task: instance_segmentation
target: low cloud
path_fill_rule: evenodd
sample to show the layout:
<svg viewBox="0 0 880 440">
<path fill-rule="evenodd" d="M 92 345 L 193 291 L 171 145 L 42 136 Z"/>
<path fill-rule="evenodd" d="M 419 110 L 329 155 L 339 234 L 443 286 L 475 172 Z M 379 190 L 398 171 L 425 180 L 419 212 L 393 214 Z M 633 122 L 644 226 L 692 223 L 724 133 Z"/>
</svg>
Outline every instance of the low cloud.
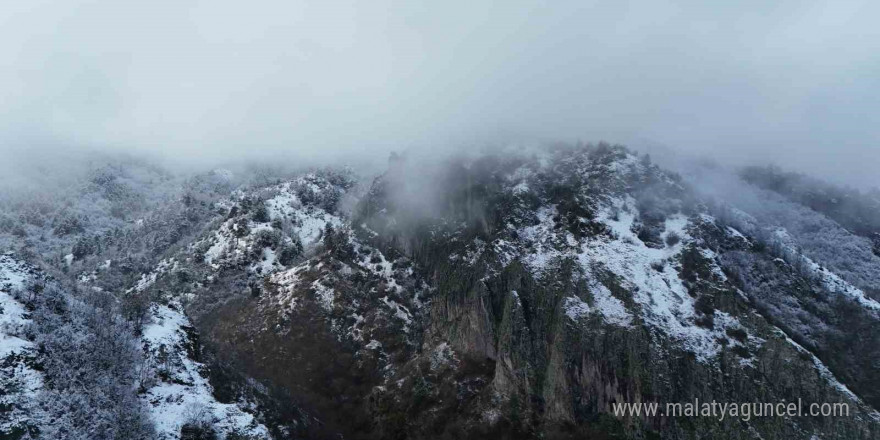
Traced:
<svg viewBox="0 0 880 440">
<path fill-rule="evenodd" d="M 880 185 L 880 85 L 878 81 L 880 30 L 875 23 L 880 4 L 868 1 L 694 2 L 563 1 L 451 2 L 421 5 L 401 1 L 253 2 L 160 1 L 141 3 L 103 1 L 21 2 L 0 10 L 0 146 L 9 163 L 38 149 L 46 157 L 92 150 L 153 154 L 179 164 L 211 165 L 242 159 L 285 161 L 383 161 L 392 150 L 561 140 L 607 140 L 642 147 L 665 145 L 683 153 L 708 155 L 730 164 L 773 162 L 839 182 L 864 187 Z"/>
</svg>

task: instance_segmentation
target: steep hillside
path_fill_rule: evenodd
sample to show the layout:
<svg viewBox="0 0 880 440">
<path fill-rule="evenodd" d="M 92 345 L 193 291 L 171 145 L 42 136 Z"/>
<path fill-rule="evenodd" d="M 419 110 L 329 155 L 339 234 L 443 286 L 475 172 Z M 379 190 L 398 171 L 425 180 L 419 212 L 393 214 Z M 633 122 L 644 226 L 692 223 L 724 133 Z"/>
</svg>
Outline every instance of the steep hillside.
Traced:
<svg viewBox="0 0 880 440">
<path fill-rule="evenodd" d="M 0 401 L 2 408 L 0 415 L 0 432 L 13 436 L 23 436 L 38 432 L 38 418 L 34 414 L 36 410 L 35 399 L 43 385 L 43 376 L 40 372 L 35 347 L 25 334 L 26 327 L 32 323 L 27 310 L 20 300 L 20 293 L 37 272 L 35 268 L 16 260 L 9 255 L 0 255 L 0 329 L 0 357 L 3 361 L 0 365 L 0 388 L 3 392 Z"/>
<path fill-rule="evenodd" d="M 186 317 L 172 307 L 154 304 L 144 322 L 144 329 L 138 337 L 105 295 L 71 294 L 63 286 L 37 268 L 7 255 L 0 255 L 0 296 L 2 332 L 2 374 L 0 382 L 3 391 L 0 430 L 7 438 L 123 438 L 162 439 L 179 438 L 188 431 L 218 433 L 228 438 L 266 438 L 269 432 L 253 415 L 257 410 L 247 401 L 221 403 L 215 398 L 206 367 L 200 362 L 197 338 Z"/>
<path fill-rule="evenodd" d="M 806 277 L 782 261 L 780 269 L 763 268 L 762 277 L 795 287 L 784 293 L 731 279 L 733 266 L 725 263 L 728 252 L 745 252 L 747 261 L 775 258 L 752 248 L 749 238 L 721 224 L 672 176 L 621 149 L 605 147 L 587 151 L 560 150 L 535 160 L 488 158 L 443 172 L 440 179 L 444 209 L 436 216 L 401 222 L 394 205 L 394 175 L 386 175 L 370 194 L 374 199 L 365 216 L 366 224 L 391 246 L 407 249 L 434 289 L 425 343 L 430 347 L 450 346 L 457 358 L 484 365 L 483 388 L 466 412 L 455 417 L 466 434 L 495 424 L 501 429 L 533 434 L 559 431 L 575 436 L 591 435 L 596 427 L 637 437 L 654 431 L 664 437 L 685 438 L 710 431 L 724 438 L 748 437 L 736 421 L 683 420 L 607 420 L 612 401 L 769 401 L 796 398 L 858 399 L 835 380 L 822 363 L 774 325 L 778 318 L 759 303 L 766 295 L 785 297 L 789 307 L 795 298 L 814 294 L 824 302 L 846 304 L 818 310 L 796 306 L 802 317 L 814 317 L 810 330 L 823 335 L 845 332 L 843 321 L 855 320 L 876 329 L 878 304 L 853 287 L 829 287 L 827 277 Z M 425 381 L 436 406 L 419 412 L 429 423 L 418 421 L 402 428 L 410 434 L 433 436 L 448 428 L 447 421 L 434 419 L 443 402 L 457 401 L 442 390 L 450 378 L 415 366 L 407 375 L 408 380 Z M 788 421 L 765 419 L 749 422 L 750 429 L 769 437 L 795 437 L 814 430 L 829 436 L 872 436 L 852 425 L 845 430 L 826 420 Z M 875 398 L 873 361 L 862 363 L 852 382 L 868 398 Z M 839 353 L 834 345 L 820 348 L 848 374 L 866 347 Z M 857 339 L 876 354 L 876 338 Z M 864 405 L 865 420 L 875 420 L 877 413 Z"/>
</svg>

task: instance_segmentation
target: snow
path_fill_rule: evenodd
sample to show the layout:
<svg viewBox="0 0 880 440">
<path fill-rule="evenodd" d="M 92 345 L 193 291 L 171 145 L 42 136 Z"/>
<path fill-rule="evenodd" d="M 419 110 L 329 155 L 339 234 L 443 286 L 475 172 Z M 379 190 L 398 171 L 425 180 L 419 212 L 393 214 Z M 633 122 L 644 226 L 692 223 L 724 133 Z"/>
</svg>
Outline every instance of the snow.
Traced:
<svg viewBox="0 0 880 440">
<path fill-rule="evenodd" d="M 513 244 L 505 240 L 501 239 L 496 239 L 493 243 L 494 247 L 494 251 L 500 263 L 502 268 L 507 267 L 516 257 L 516 250 Z"/>
<path fill-rule="evenodd" d="M 294 219 L 297 226 L 296 233 L 305 250 L 318 244 L 328 224 L 338 228 L 342 226 L 343 222 L 339 217 L 327 213 L 322 210 L 310 210 L 308 211 L 295 211 Z"/>
<path fill-rule="evenodd" d="M 295 294 L 300 281 L 299 273 L 308 268 L 308 263 L 306 263 L 287 270 L 276 273 L 271 276 L 270 280 L 279 287 L 276 302 L 280 310 L 287 312 L 291 312 L 295 310 L 298 304 L 298 299 Z"/>
<path fill-rule="evenodd" d="M 228 246 L 228 241 L 223 237 L 218 232 L 216 236 L 217 238 L 212 246 L 206 251 L 204 255 L 204 262 L 210 265 L 214 265 L 214 261 L 218 260 L 225 252 L 225 251 Z"/>
<path fill-rule="evenodd" d="M 356 251 L 362 257 L 357 261 L 357 265 L 375 275 L 383 278 L 388 288 L 393 289 L 399 293 L 403 293 L 403 287 L 398 284 L 394 276 L 393 263 L 387 259 L 383 253 L 377 249 L 363 244 L 360 241 L 352 239 L 351 243 Z M 412 274 L 411 268 L 404 274 L 408 276 Z M 378 259 L 377 263 L 370 262 L 374 259 Z"/>
<path fill-rule="evenodd" d="M 173 258 L 169 259 L 163 259 L 149 274 L 142 274 L 136 285 L 128 291 L 142 292 L 151 286 L 157 281 L 158 277 L 172 270 L 175 270 L 178 266 L 178 262 Z"/>
<path fill-rule="evenodd" d="M 289 192 L 289 185 L 283 185 L 280 190 L 280 194 L 266 201 L 266 206 L 272 220 L 286 218 L 301 208 L 301 204 L 297 197 L 293 193 Z"/>
<path fill-rule="evenodd" d="M 28 278 L 26 265 L 14 259 L 10 256 L 5 254 L 0 256 L 0 288 L 11 290 L 15 289 L 19 289 L 23 287 L 25 282 Z"/>
<path fill-rule="evenodd" d="M 601 240 L 582 244 L 578 260 L 586 270 L 593 271 L 596 264 L 618 276 L 622 285 L 633 294 L 634 300 L 642 306 L 642 314 L 645 321 L 680 343 L 686 349 L 694 353 L 699 360 L 708 361 L 720 351 L 718 340 L 720 329 L 710 330 L 693 323 L 696 317 L 693 300 L 671 264 L 663 264 L 662 272 L 651 266 L 674 261 L 691 239 L 686 229 L 689 220 L 679 213 L 666 219 L 664 236 L 673 233 L 682 238 L 677 244 L 660 249 L 646 247 L 631 229 L 637 210 L 634 200 L 630 197 L 614 200 L 599 215 L 600 220 L 610 227 L 615 238 L 611 240 Z M 618 312 L 616 303 L 610 303 L 611 307 L 607 314 L 611 316 Z M 612 216 L 612 210 L 619 210 L 618 216 Z M 602 289 L 593 289 L 599 293 Z"/>
<path fill-rule="evenodd" d="M 30 321 L 28 314 L 23 305 L 11 295 L 14 290 L 23 289 L 29 277 L 27 265 L 3 254 L 0 258 L 0 294 L 0 358 L 5 358 L 10 355 L 22 352 L 31 348 L 33 344 L 17 336 L 23 333 L 24 328 Z"/>
<path fill-rule="evenodd" d="M 34 345 L 21 337 L 25 328 L 31 322 L 23 305 L 13 297 L 13 291 L 23 288 L 32 277 L 32 268 L 8 255 L 0 255 L 0 357 L 3 361 L 0 368 L 0 404 L 4 409 L 0 416 L 0 433 L 6 432 L 29 423 L 34 418 L 36 409 L 32 407 L 43 384 L 43 375 L 32 368 L 27 360 L 35 358 L 37 354 Z"/>
<path fill-rule="evenodd" d="M 639 158 L 635 155 L 627 153 L 623 159 L 613 161 L 608 167 L 608 169 L 615 173 L 622 174 L 635 171 L 639 165 Z"/>
<path fill-rule="evenodd" d="M 502 415 L 498 409 L 494 408 L 490 408 L 482 412 L 482 421 L 488 425 L 491 426 L 495 425 L 500 419 Z"/>
<path fill-rule="evenodd" d="M 363 331 L 360 327 L 362 326 L 365 321 L 365 319 L 363 315 L 357 313 L 353 313 L 349 315 L 355 322 L 351 325 L 350 330 L 350 334 L 351 338 L 355 341 L 363 341 Z"/>
<path fill-rule="evenodd" d="M 604 223 L 611 232 L 611 237 L 601 236 L 577 242 L 569 231 L 555 229 L 553 219 L 557 214 L 556 206 L 545 206 L 537 211 L 538 223 L 521 229 L 518 234 L 533 247 L 522 256 L 525 265 L 540 277 L 552 269 L 551 264 L 562 258 L 574 258 L 588 278 L 590 292 L 595 300 L 592 308 L 578 298 L 568 297 L 563 305 L 565 314 L 575 321 L 591 313 L 599 313 L 606 323 L 624 327 L 632 325 L 635 311 L 631 310 L 600 281 L 606 279 L 609 271 L 624 289 L 631 293 L 639 308 L 644 321 L 679 343 L 683 348 L 694 353 L 699 360 L 707 362 L 719 353 L 721 348 L 716 339 L 724 337 L 723 328 L 708 329 L 695 325 L 696 315 L 693 298 L 689 295 L 675 267 L 678 256 L 692 240 L 687 231 L 689 219 L 680 213 L 665 219 L 665 230 L 660 237 L 664 239 L 673 233 L 680 237 L 679 243 L 659 249 L 646 246 L 631 229 L 638 213 L 635 200 L 631 197 L 609 199 L 598 212 L 596 220 Z M 713 266 L 714 273 L 723 281 L 723 271 Z M 714 256 L 704 252 L 704 256 L 714 262 Z M 630 165 L 637 163 L 629 160 Z"/>
<path fill-rule="evenodd" d="M 813 274 L 819 278 L 824 286 L 830 291 L 844 294 L 854 299 L 863 306 L 876 312 L 880 312 L 880 302 L 866 296 L 862 290 L 847 282 L 832 272 L 826 270 L 822 270 L 821 266 L 805 256 L 801 256 L 807 263 Z"/>
<path fill-rule="evenodd" d="M 433 349 L 430 358 L 430 367 L 433 372 L 447 366 L 454 366 L 459 362 L 452 347 L 446 342 L 442 342 Z"/>
<path fill-rule="evenodd" d="M 312 298 L 329 321 L 333 332 L 339 340 L 348 338 L 369 350 L 381 350 L 382 339 L 374 343 L 370 337 L 377 322 L 370 317 L 380 314 L 388 318 L 379 322 L 393 322 L 396 330 L 410 335 L 413 321 L 413 306 L 417 311 L 423 306 L 419 300 L 420 289 L 406 289 L 401 286 L 399 279 L 406 279 L 412 276 L 412 268 L 395 268 L 394 262 L 388 260 L 380 251 L 362 243 L 350 233 L 346 235 L 358 259 L 347 264 L 333 259 L 332 269 L 327 264 L 326 254 L 316 255 L 292 268 L 272 274 L 269 279 L 274 288 L 269 290 L 275 294 L 263 296 L 260 301 L 262 307 L 276 312 L 290 320 L 304 299 Z M 367 275 L 369 279 L 379 281 L 372 289 L 355 293 L 348 290 L 336 291 L 340 279 L 345 279 L 355 274 Z M 412 303 L 401 301 L 401 296 L 412 297 Z M 352 293 L 364 295 L 351 297 Z M 345 315 L 349 319 L 338 319 Z"/>
<path fill-rule="evenodd" d="M 530 252 L 523 256 L 523 263 L 534 272 L 541 273 L 547 270 L 549 263 L 564 255 L 558 250 L 556 244 L 551 241 L 554 236 L 554 226 L 553 217 L 558 214 L 555 206 L 543 207 L 536 212 L 538 224 L 524 228 L 518 233 L 522 238 L 534 244 L 534 248 Z"/>
<path fill-rule="evenodd" d="M 253 250 L 261 253 L 261 261 L 251 265 L 250 270 L 268 275 L 282 268 L 277 262 L 276 249 L 252 249 L 256 235 L 261 231 L 275 231 L 274 221 L 285 220 L 291 229 L 285 229 L 290 235 L 282 234 L 281 241 L 286 245 L 290 245 L 297 239 L 305 252 L 309 252 L 322 242 L 323 234 L 328 226 L 340 228 L 344 225 L 343 219 L 319 207 L 307 205 L 301 202 L 293 190 L 294 185 L 303 185 L 316 192 L 325 191 L 312 181 L 314 176 L 308 175 L 289 182 L 280 184 L 267 189 L 275 195 L 263 201 L 271 221 L 267 222 L 247 221 L 248 233 L 242 237 L 238 237 L 237 230 L 239 226 L 237 219 L 228 219 L 221 224 L 219 228 L 198 243 L 201 249 L 206 249 L 201 260 L 216 270 L 232 260 L 243 257 Z"/>
<path fill-rule="evenodd" d="M 486 244 L 482 239 L 476 238 L 468 245 L 467 252 L 463 259 L 467 264 L 472 265 L 476 264 L 477 260 L 481 257 L 485 250 Z"/>
<path fill-rule="evenodd" d="M 516 290 L 511 290 L 511 295 L 514 301 L 514 307 L 518 307 L 522 308 L 522 303 L 518 293 Z"/>
<path fill-rule="evenodd" d="M 274 270 L 274 265 L 277 258 L 276 253 L 273 249 L 269 248 L 264 248 L 261 254 L 262 258 L 252 266 L 252 271 L 258 273 L 267 274 Z"/>
<path fill-rule="evenodd" d="M 409 327 L 412 322 L 412 317 L 408 309 L 404 306 L 400 304 L 393 300 L 391 300 L 386 296 L 380 299 L 394 312 L 394 316 L 404 322 L 404 332 L 409 333 Z"/>
<path fill-rule="evenodd" d="M 523 193 L 527 193 L 531 190 L 530 189 L 529 185 L 525 182 L 520 182 L 512 188 L 512 190 L 513 194 L 518 195 L 525 194 Z"/>
<path fill-rule="evenodd" d="M 328 312 L 332 311 L 335 294 L 333 289 L 328 287 L 324 285 L 317 280 L 312 283 L 311 287 L 314 291 L 317 300 L 324 310 Z"/>
<path fill-rule="evenodd" d="M 590 314 L 590 306 L 578 297 L 566 297 L 563 306 L 564 313 L 571 319 L 577 321 L 577 320 Z"/>
<path fill-rule="evenodd" d="M 22 318 L 23 308 L 6 293 L 2 292 L 0 295 L 0 306 L 3 310 L 3 314 L 0 317 L 0 326 L 4 329 L 0 333 L 0 358 L 4 358 L 21 352 L 32 347 L 31 343 L 17 336 L 15 336 L 28 321 Z"/>
<path fill-rule="evenodd" d="M 633 316 L 627 311 L 623 302 L 613 296 L 608 288 L 596 280 L 592 279 L 590 286 L 596 307 L 602 315 L 604 319 L 607 323 L 623 327 L 627 327 L 632 324 Z"/>
<path fill-rule="evenodd" d="M 728 280 L 727 276 L 721 268 L 717 263 L 718 257 L 716 253 L 710 249 L 705 248 L 701 248 L 699 251 L 703 257 L 707 260 L 713 262 L 711 269 L 713 273 L 719 280 L 724 281 Z"/>
<path fill-rule="evenodd" d="M 880 312 L 880 302 L 868 297 L 863 291 L 844 280 L 832 272 L 824 269 L 818 264 L 808 257 L 796 251 L 795 241 L 784 228 L 780 228 L 775 231 L 774 235 L 779 241 L 779 243 L 788 255 L 793 255 L 793 258 L 800 258 L 808 269 L 816 279 L 820 281 L 824 287 L 830 291 L 848 296 L 864 307 L 875 312 Z"/>
<path fill-rule="evenodd" d="M 176 304 L 172 307 L 154 304 L 151 309 L 152 322 L 144 327 L 142 338 L 150 361 L 154 368 L 167 374 L 167 381 L 157 377 L 157 383 L 146 391 L 142 397 L 146 402 L 156 426 L 160 439 L 178 439 L 181 426 L 194 417 L 207 418 L 224 434 L 236 430 L 260 438 L 268 438 L 268 431 L 266 427 L 257 422 L 253 415 L 243 410 L 240 404 L 226 404 L 218 402 L 213 396 L 213 389 L 207 379 L 201 375 L 205 366 L 187 357 L 186 347 L 189 342 L 184 328 L 190 326 L 189 320 L 177 310 L 180 306 Z"/>
<path fill-rule="evenodd" d="M 738 238 L 747 242 L 749 241 L 748 238 L 744 236 L 741 232 L 734 228 L 728 225 L 727 230 L 728 234 L 736 238 Z"/>
<path fill-rule="evenodd" d="M 342 219 L 320 208 L 304 205 L 292 190 L 292 183 L 284 183 L 276 187 L 277 195 L 267 200 L 265 204 L 272 220 L 281 219 L 289 219 L 295 228 L 295 233 L 306 251 L 319 242 L 328 224 L 338 228 L 343 225 Z M 308 186 L 313 192 L 322 192 L 321 188 L 314 184 L 311 180 L 313 176 L 309 175 L 298 179 L 294 183 Z"/>
<path fill-rule="evenodd" d="M 794 346 L 797 351 L 810 357 L 816 369 L 822 378 L 831 386 L 846 396 L 851 400 L 869 410 L 868 415 L 876 421 L 880 421 L 880 412 L 864 404 L 860 398 L 836 378 L 823 362 L 810 351 L 793 340 L 783 331 L 777 328 L 779 335 L 784 337 L 787 342 Z"/>
<path fill-rule="evenodd" d="M 632 325 L 633 316 L 626 309 L 623 303 L 619 300 L 611 295 L 611 292 L 601 283 L 596 282 L 591 284 L 590 291 L 593 295 L 595 303 L 595 309 L 591 309 L 589 305 L 581 299 L 575 296 L 565 298 L 562 308 L 565 314 L 571 319 L 575 321 L 588 317 L 593 312 L 598 312 L 606 323 L 622 327 L 628 327 Z"/>
</svg>

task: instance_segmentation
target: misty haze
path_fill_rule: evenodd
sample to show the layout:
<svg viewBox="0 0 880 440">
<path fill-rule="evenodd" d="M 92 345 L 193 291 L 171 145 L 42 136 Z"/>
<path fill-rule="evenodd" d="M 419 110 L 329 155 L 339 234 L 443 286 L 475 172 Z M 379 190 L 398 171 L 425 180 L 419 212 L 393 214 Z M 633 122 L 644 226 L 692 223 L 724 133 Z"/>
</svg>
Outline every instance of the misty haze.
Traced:
<svg viewBox="0 0 880 440">
<path fill-rule="evenodd" d="M 420 2 L 38 1 L 0 7 L 0 439 L 256 440 L 315 439 L 880 439 L 880 199 L 880 3 L 865 1 L 696 2 L 692 1 Z M 695 413 L 661 411 L 694 406 Z"/>
</svg>

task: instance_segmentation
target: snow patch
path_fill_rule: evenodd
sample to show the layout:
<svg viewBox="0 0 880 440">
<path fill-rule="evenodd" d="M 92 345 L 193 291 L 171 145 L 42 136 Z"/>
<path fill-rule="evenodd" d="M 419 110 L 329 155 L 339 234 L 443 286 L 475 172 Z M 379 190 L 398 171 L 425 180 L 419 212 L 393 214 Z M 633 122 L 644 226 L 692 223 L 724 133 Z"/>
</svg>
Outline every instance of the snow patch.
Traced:
<svg viewBox="0 0 880 440">
<path fill-rule="evenodd" d="M 710 330 L 695 324 L 696 315 L 693 298 L 689 295 L 673 264 L 682 251 L 692 240 L 687 231 L 689 219 L 680 213 L 666 219 L 664 237 L 674 233 L 681 239 L 673 245 L 658 249 L 646 246 L 632 230 L 637 211 L 635 200 L 628 196 L 620 199 L 612 199 L 608 205 L 599 212 L 597 219 L 607 225 L 614 238 L 601 237 L 580 243 L 576 257 L 585 272 L 592 275 L 592 279 L 601 280 L 608 277 L 603 271 L 610 272 L 615 277 L 608 282 L 616 282 L 632 294 L 634 301 L 639 304 L 642 316 L 646 323 L 656 328 L 676 341 L 685 349 L 694 353 L 699 361 L 707 362 L 719 353 L 720 347 L 716 339 L 724 334 L 718 329 Z M 632 321 L 631 313 L 620 300 L 611 295 L 608 287 L 594 280 L 590 285 L 596 299 L 596 307 L 607 321 L 619 325 L 630 325 Z"/>
<path fill-rule="evenodd" d="M 190 325 L 189 320 L 178 310 L 180 306 L 174 303 L 174 308 L 163 305 L 153 304 L 151 310 L 151 323 L 145 326 L 142 337 L 149 362 L 159 372 L 156 384 L 148 388 L 143 397 L 154 421 L 160 439 L 178 439 L 182 425 L 195 418 L 207 419 L 224 435 L 235 431 L 261 438 L 269 438 L 268 429 L 258 422 L 253 415 L 243 410 L 240 405 L 219 403 L 213 396 L 213 389 L 208 381 L 202 374 L 206 366 L 191 359 L 187 353 L 187 347 L 190 343 L 186 330 Z"/>
<path fill-rule="evenodd" d="M 590 285 L 596 307 L 603 317 L 606 322 L 623 327 L 629 327 L 632 323 L 633 317 L 627 310 L 623 302 L 613 296 L 608 288 L 594 279 Z"/>
<path fill-rule="evenodd" d="M 590 314 L 590 309 L 589 305 L 579 298 L 574 296 L 565 298 L 563 305 L 564 313 L 571 319 L 575 321 L 587 316 Z"/>
<path fill-rule="evenodd" d="M 324 285 L 317 280 L 312 283 L 311 287 L 314 291 L 317 300 L 324 310 L 329 312 L 332 311 L 335 294 L 333 289 L 328 287 Z"/>
<path fill-rule="evenodd" d="M 799 259 L 814 277 L 821 282 L 824 287 L 830 291 L 848 296 L 864 307 L 875 312 L 880 312 L 880 302 L 868 297 L 863 291 L 844 280 L 837 275 L 821 266 L 808 257 L 797 251 L 794 238 L 790 236 L 784 228 L 779 228 L 774 233 L 774 237 L 778 240 L 779 244 L 787 255 L 793 256 L 792 258 Z"/>
<path fill-rule="evenodd" d="M 32 268 L 8 255 L 0 255 L 0 361 L 0 391 L 0 405 L 4 408 L 0 415 L 0 433 L 5 433 L 34 424 L 33 418 L 37 409 L 33 407 L 38 393 L 43 385 L 43 375 L 31 367 L 31 361 L 36 358 L 36 349 L 33 343 L 22 337 L 24 331 L 31 321 L 24 306 L 15 299 L 12 292 L 24 288 L 27 282 L 32 279 Z"/>
</svg>

